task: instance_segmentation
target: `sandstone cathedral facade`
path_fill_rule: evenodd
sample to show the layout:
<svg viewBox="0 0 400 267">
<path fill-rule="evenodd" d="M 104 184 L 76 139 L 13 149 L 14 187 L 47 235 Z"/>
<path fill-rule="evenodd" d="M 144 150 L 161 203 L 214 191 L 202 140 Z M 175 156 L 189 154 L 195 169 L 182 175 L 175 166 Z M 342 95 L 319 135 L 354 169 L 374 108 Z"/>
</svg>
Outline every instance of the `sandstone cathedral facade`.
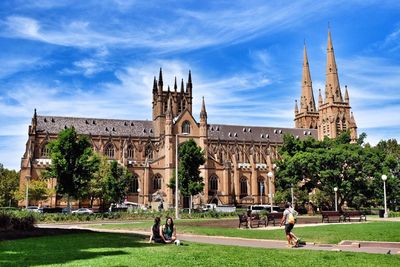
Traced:
<svg viewBox="0 0 400 267">
<path fill-rule="evenodd" d="M 164 87 L 162 70 L 160 69 L 158 80 L 155 76 L 152 91 L 152 121 L 140 120 L 125 120 L 48 116 L 38 115 L 35 110 L 28 132 L 28 139 L 25 152 L 21 160 L 20 187 L 24 191 L 28 179 L 39 179 L 42 171 L 52 162 L 46 145 L 57 137 L 58 133 L 67 127 L 74 127 L 78 133 L 88 135 L 95 151 L 127 167 L 134 176 L 129 184 L 127 200 L 150 206 L 154 200 L 163 199 L 165 208 L 174 206 L 174 192 L 167 186 L 174 175 L 176 163 L 176 147 L 191 138 L 202 148 L 206 161 L 200 169 L 205 185 L 203 192 L 194 198 L 195 203 L 237 204 L 242 205 L 264 203 L 271 203 L 271 198 L 267 195 L 274 192 L 274 175 L 268 176 L 269 172 L 274 173 L 273 161 L 279 157 L 277 150 L 283 139 L 284 134 L 291 134 L 298 138 L 312 137 L 322 139 L 326 136 L 332 138 L 349 129 L 353 143 L 357 137 L 357 128 L 349 102 L 349 95 L 346 86 L 344 99 L 341 91 L 330 32 L 328 32 L 328 41 L 326 75 L 325 98 L 319 92 L 318 109 L 315 104 L 309 65 L 305 46 L 303 63 L 302 88 L 299 110 L 297 100 L 295 106 L 295 128 L 211 124 L 207 122 L 208 116 L 205 102 L 203 98 L 199 120 L 192 115 L 193 85 L 190 70 L 186 84 L 182 79 L 179 86 L 176 78 L 172 89 Z M 66 200 L 55 194 L 42 204 L 53 207 L 66 205 Z M 55 188 L 56 179 L 49 179 L 48 188 Z M 25 202 L 21 201 L 19 206 L 24 206 Z"/>
</svg>

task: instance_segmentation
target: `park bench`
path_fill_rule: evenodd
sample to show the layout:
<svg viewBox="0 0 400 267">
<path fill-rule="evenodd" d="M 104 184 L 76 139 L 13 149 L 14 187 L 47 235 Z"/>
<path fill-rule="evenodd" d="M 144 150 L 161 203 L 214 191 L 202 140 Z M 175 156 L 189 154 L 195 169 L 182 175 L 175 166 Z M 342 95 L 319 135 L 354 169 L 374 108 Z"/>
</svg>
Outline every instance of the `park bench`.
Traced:
<svg viewBox="0 0 400 267">
<path fill-rule="evenodd" d="M 366 221 L 366 215 L 361 212 L 362 211 L 344 211 L 343 214 L 343 221 L 347 221 L 346 220 L 350 222 L 351 218 L 353 217 L 357 218 L 360 223 L 362 220 Z"/>
<path fill-rule="evenodd" d="M 337 218 L 335 219 L 339 222 L 341 222 L 342 218 L 342 214 L 340 212 L 336 211 L 321 211 L 322 218 L 322 222 L 323 224 L 324 220 L 327 220 L 328 224 L 330 222 L 330 218 Z"/>
<path fill-rule="evenodd" d="M 262 218 L 260 216 L 257 212 L 253 217 L 252 215 L 251 226 L 252 228 L 256 226 L 259 227 L 261 226 L 259 225 L 264 225 L 265 228 L 267 225 L 267 221 L 266 217 Z"/>
<path fill-rule="evenodd" d="M 276 225 L 276 221 L 278 221 L 278 223 L 279 223 L 283 216 L 283 212 L 279 212 L 275 213 L 269 213 L 267 216 L 267 226 L 271 220 L 272 221 L 274 226 Z"/>
</svg>

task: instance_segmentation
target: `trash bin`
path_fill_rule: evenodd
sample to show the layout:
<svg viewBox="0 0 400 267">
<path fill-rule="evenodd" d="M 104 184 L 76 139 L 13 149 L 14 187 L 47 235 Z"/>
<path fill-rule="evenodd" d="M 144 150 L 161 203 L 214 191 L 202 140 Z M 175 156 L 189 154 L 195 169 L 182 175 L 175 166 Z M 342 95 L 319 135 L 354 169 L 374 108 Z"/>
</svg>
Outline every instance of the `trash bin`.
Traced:
<svg viewBox="0 0 400 267">
<path fill-rule="evenodd" d="M 385 209 L 384 211 L 384 209 L 380 209 L 379 212 L 379 216 L 380 218 L 384 218 Z"/>
</svg>

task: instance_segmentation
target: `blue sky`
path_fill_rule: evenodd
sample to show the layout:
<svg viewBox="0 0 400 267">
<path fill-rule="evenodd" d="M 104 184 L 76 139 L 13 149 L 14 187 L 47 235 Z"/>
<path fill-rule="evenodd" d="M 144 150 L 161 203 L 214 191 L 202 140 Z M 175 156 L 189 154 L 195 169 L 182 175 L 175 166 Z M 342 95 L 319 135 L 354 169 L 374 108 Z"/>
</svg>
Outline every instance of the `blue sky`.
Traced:
<svg viewBox="0 0 400 267">
<path fill-rule="evenodd" d="M 286 127 L 293 127 L 294 100 L 299 98 L 301 90 L 302 57 L 304 40 L 306 41 L 315 97 L 319 88 L 324 89 L 328 21 L 330 24 L 341 86 L 348 85 L 350 101 L 360 133 L 367 132 L 367 143 L 376 144 L 380 139 L 400 138 L 400 1 L 282 1 L 178 1 L 106 0 L 102 1 L 4 0 L 0 2 L 0 113 L 0 162 L 7 168 L 19 169 L 20 159 L 24 152 L 28 128 L 35 107 L 40 115 L 73 116 L 130 119 L 151 119 L 151 91 L 153 78 L 162 66 L 164 73 L 164 84 L 173 84 L 174 77 L 187 79 L 188 69 L 192 70 L 194 89 L 194 114 L 197 119 L 200 111 L 201 96 L 205 96 L 209 123 L 234 124 Z"/>
</svg>

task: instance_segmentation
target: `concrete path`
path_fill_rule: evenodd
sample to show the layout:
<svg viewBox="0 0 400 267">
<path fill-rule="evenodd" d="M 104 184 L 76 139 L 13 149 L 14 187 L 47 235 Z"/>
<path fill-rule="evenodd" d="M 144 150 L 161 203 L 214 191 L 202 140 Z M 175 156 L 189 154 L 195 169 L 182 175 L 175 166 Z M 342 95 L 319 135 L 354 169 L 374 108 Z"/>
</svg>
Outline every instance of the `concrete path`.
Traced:
<svg viewBox="0 0 400 267">
<path fill-rule="evenodd" d="M 400 242 L 382 242 L 352 241 L 346 240 L 337 245 L 331 244 L 323 244 L 307 243 L 306 245 L 296 248 L 287 248 L 287 241 L 275 240 L 253 239 L 233 237 L 211 236 L 184 234 L 178 234 L 177 238 L 182 241 L 186 241 L 200 243 L 250 247 L 264 248 L 285 249 L 308 250 L 339 251 L 359 252 L 383 254 L 396 254 L 400 255 Z M 150 232 L 139 231 L 135 230 L 96 229 L 88 227 L 91 225 L 100 225 L 98 224 L 39 224 L 38 227 L 45 228 L 74 229 L 79 229 L 90 230 L 95 232 L 116 233 L 137 234 L 149 236 Z"/>
</svg>

